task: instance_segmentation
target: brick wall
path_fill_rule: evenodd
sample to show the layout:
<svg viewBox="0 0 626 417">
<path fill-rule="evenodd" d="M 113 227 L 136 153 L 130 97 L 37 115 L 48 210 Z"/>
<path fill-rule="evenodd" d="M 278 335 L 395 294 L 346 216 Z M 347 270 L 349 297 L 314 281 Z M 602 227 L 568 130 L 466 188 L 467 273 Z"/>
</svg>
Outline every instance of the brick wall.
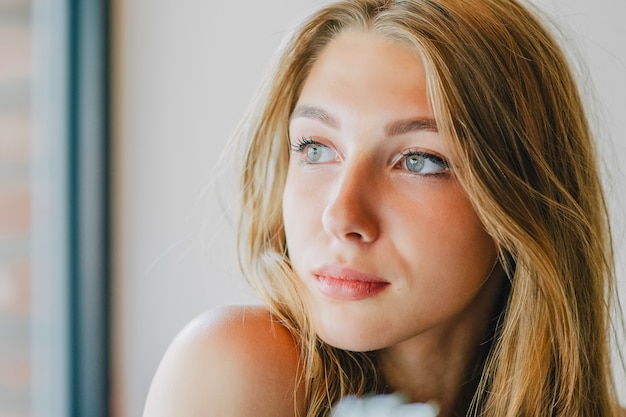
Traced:
<svg viewBox="0 0 626 417">
<path fill-rule="evenodd" d="M 30 216 L 30 125 L 31 121 L 30 106 L 31 52 L 30 0 L 0 0 L 0 417 L 29 417 L 30 379 L 30 271 L 29 248 Z"/>
</svg>

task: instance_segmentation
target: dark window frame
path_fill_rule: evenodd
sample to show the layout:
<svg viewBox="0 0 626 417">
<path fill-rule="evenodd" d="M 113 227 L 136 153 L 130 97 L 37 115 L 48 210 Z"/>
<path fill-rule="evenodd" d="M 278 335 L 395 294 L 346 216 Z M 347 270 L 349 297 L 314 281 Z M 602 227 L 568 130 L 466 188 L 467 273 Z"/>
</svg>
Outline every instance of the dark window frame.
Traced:
<svg viewBox="0 0 626 417">
<path fill-rule="evenodd" d="M 110 415 L 111 344 L 110 339 L 110 183 L 109 178 L 110 144 L 110 69 L 109 35 L 110 5 L 106 0 L 64 0 L 56 2 L 33 1 L 32 6 L 33 38 L 33 84 L 32 93 L 33 127 L 32 141 L 33 157 L 32 176 L 33 214 L 31 243 L 33 324 L 32 329 L 32 353 L 33 373 L 31 410 L 34 417 L 81 416 L 103 417 Z"/>
<path fill-rule="evenodd" d="M 109 145 L 109 44 L 108 39 L 109 17 L 109 6 L 106 0 L 70 0 L 68 9 L 69 15 L 69 104 L 68 108 L 69 144 L 69 238 L 70 317 L 71 387 L 70 394 L 71 416 L 109 416 L 110 327 L 109 322 L 110 277 L 109 246 Z"/>
</svg>

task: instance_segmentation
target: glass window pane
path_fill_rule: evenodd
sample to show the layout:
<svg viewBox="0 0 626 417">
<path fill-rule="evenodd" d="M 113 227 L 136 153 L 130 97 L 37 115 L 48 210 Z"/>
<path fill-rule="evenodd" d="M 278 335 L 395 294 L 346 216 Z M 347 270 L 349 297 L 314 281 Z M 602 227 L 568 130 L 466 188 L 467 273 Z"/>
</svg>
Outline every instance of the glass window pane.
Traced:
<svg viewBox="0 0 626 417">
<path fill-rule="evenodd" d="M 21 417 L 30 415 L 31 381 L 30 347 L 31 343 L 31 299 L 30 295 L 31 277 L 29 240 L 31 228 L 30 205 L 31 201 L 30 168 L 31 153 L 30 140 L 31 113 L 30 102 L 31 68 L 31 35 L 30 2 L 26 0 L 2 0 L 0 4 L 0 93 L 0 417 Z"/>
</svg>

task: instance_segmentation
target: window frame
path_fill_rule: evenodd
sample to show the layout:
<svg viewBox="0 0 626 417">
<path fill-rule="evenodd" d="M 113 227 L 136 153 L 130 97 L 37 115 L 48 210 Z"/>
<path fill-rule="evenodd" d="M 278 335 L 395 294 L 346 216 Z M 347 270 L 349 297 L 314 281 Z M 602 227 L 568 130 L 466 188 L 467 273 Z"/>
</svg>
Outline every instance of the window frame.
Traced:
<svg viewBox="0 0 626 417">
<path fill-rule="evenodd" d="M 32 391 L 31 410 L 33 416 L 110 416 L 110 327 L 109 312 L 110 298 L 109 117 L 109 2 L 102 0 L 67 0 L 55 1 L 33 0 L 32 7 L 33 46 L 32 128 L 32 228 L 31 245 L 32 273 Z"/>
</svg>

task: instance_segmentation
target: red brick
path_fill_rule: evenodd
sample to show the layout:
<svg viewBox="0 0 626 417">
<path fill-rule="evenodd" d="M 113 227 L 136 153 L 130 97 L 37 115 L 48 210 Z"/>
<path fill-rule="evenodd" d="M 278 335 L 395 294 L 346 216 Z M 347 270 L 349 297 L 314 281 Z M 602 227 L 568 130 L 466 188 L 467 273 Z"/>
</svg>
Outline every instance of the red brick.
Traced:
<svg viewBox="0 0 626 417">
<path fill-rule="evenodd" d="M 4 162 L 11 162 L 26 163 L 30 161 L 31 147 L 31 117 L 29 112 L 24 110 L 8 111 L 0 112 L 0 164 Z"/>
<path fill-rule="evenodd" d="M 24 358 L 4 358 L 0 357 L 0 386 L 29 387 L 31 383 L 31 366 L 28 355 L 24 355 Z M 24 347 L 28 349 L 28 345 Z"/>
<path fill-rule="evenodd" d="M 30 230 L 31 208 L 31 196 L 29 184 L 25 183 L 0 183 L 0 236 L 18 236 L 27 235 Z"/>
<path fill-rule="evenodd" d="M 31 305 L 31 272 L 30 263 L 25 259 L 20 261 L 6 261 L 0 264 L 0 314 L 17 315 L 23 316 L 30 313 Z"/>
<path fill-rule="evenodd" d="M 32 37 L 29 25 L 6 25 L 0 27 L 0 55 L 2 59 L 0 62 L 0 82 L 29 79 L 32 72 L 31 52 L 31 47 Z"/>
</svg>

